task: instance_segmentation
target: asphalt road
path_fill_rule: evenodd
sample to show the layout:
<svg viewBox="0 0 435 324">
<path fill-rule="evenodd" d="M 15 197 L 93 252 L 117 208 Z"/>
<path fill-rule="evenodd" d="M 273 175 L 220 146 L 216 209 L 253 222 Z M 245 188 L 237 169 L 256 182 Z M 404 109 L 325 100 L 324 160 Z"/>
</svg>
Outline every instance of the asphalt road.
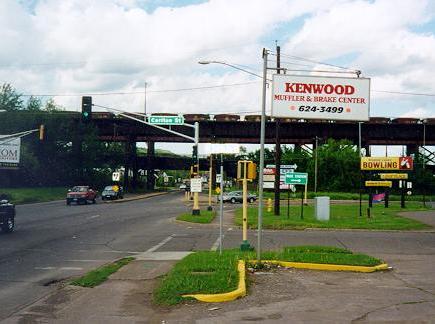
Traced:
<svg viewBox="0 0 435 324">
<path fill-rule="evenodd" d="M 0 321 L 8 317 L 52 292 L 57 288 L 56 282 L 80 275 L 103 264 L 125 256 L 138 254 L 148 251 L 158 252 L 175 251 L 207 250 L 217 247 L 218 231 L 217 220 L 212 224 L 204 225 L 175 222 L 174 217 L 190 209 L 183 202 L 184 193 L 173 193 L 146 199 L 115 204 L 98 203 L 94 205 L 66 206 L 64 202 L 55 202 L 17 206 L 16 231 L 10 235 L 0 235 Z M 383 259 L 394 267 L 398 265 L 400 278 L 413 286 L 435 296 L 435 278 L 433 272 L 435 249 L 435 232 L 341 231 L 321 231 L 317 230 L 297 231 L 271 231 L 265 230 L 263 236 L 263 249 L 272 249 L 290 245 L 314 244 L 346 247 L 354 251 L 366 253 Z M 231 209 L 241 205 L 226 204 L 224 224 L 224 248 L 234 248 L 241 244 L 241 231 L 232 224 Z M 256 231 L 249 231 L 248 239 L 254 247 L 257 242 Z M 421 265 L 417 272 L 413 270 L 413 265 L 417 260 Z"/>
<path fill-rule="evenodd" d="M 55 287 L 54 283 L 69 277 L 78 276 L 96 267 L 113 260 L 147 250 L 175 232 L 178 225 L 168 220 L 187 210 L 182 203 L 181 194 L 176 193 L 135 201 L 112 204 L 100 202 L 96 204 L 66 206 L 64 201 L 24 205 L 17 206 L 16 229 L 12 234 L 0 234 L 0 320 L 52 291 Z"/>
</svg>

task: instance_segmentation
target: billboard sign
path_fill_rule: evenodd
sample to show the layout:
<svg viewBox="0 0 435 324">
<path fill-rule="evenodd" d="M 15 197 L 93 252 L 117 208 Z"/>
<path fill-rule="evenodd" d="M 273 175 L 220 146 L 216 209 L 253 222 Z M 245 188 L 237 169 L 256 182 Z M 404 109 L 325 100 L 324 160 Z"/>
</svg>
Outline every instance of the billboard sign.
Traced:
<svg viewBox="0 0 435 324">
<path fill-rule="evenodd" d="M 401 171 L 408 170 L 413 170 L 413 158 L 409 156 L 405 157 L 361 157 L 361 161 L 360 166 L 361 170 L 403 170 Z"/>
<path fill-rule="evenodd" d="M 20 150 L 21 138 L 16 138 L 12 139 L 8 139 L 0 140 L 0 168 L 17 168 L 20 161 Z"/>
<path fill-rule="evenodd" d="M 370 79 L 366 78 L 350 78 L 334 77 L 274 74 L 273 76 L 272 97 L 272 116 L 279 117 L 306 119 L 369 121 L 370 94 Z"/>
</svg>

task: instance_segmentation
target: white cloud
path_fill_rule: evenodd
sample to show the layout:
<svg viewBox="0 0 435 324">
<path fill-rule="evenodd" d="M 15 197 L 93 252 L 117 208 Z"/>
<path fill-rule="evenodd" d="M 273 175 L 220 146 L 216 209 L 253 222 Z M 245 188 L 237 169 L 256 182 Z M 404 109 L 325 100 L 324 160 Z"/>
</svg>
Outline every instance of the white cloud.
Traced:
<svg viewBox="0 0 435 324">
<path fill-rule="evenodd" d="M 409 111 L 399 117 L 406 118 L 423 118 L 428 116 L 430 112 L 426 109 L 422 108 L 417 108 L 410 111 Z"/>
<path fill-rule="evenodd" d="M 217 0 L 175 8 L 159 7 L 150 13 L 137 5 L 144 1 L 128 0 L 38 0 L 31 12 L 13 0 L 1 0 L 0 5 L 0 38 L 2 42 L 0 54 L 0 82 L 11 82 L 20 92 L 37 94 L 56 93 L 141 92 L 145 81 L 149 83 L 147 100 L 150 111 L 180 112 L 215 112 L 260 111 L 261 84 L 254 84 L 217 89 L 162 93 L 154 91 L 164 89 L 193 88 L 201 86 L 259 81 L 256 78 L 227 67 L 197 65 L 199 59 L 212 59 L 243 64 L 261 74 L 261 50 L 266 44 L 272 47 L 274 38 L 286 43 L 281 52 L 321 60 L 333 60 L 351 54 L 355 55 L 349 63 L 372 77 L 372 87 L 379 90 L 435 92 L 435 42 L 434 33 L 417 33 L 411 29 L 429 20 L 432 3 L 425 1 L 395 1 L 391 0 L 371 1 L 336 0 L 308 1 L 278 0 L 266 2 L 259 0 Z M 94 97 L 100 104 L 135 111 L 142 111 L 145 97 L 140 93 L 127 95 L 99 96 Z M 78 109 L 81 101 L 79 97 L 56 97 L 56 101 L 71 109 Z M 301 30 L 275 32 L 277 26 L 291 24 L 296 18 L 304 20 Z M 391 94 L 375 93 L 374 98 L 391 99 Z M 434 108 L 418 103 L 430 115 Z M 295 35 L 289 39 L 282 38 L 290 34 Z"/>
</svg>

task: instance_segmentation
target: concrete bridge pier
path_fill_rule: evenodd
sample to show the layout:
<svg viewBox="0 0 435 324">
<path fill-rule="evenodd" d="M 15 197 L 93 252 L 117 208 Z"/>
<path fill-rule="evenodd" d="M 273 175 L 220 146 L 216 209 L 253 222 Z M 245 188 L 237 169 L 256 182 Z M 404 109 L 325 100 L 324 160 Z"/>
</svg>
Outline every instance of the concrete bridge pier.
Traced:
<svg viewBox="0 0 435 324">
<path fill-rule="evenodd" d="M 154 190 L 155 186 L 154 167 L 153 165 L 155 153 L 155 142 L 151 141 L 147 141 L 147 161 L 146 165 L 147 169 L 147 190 Z"/>
</svg>

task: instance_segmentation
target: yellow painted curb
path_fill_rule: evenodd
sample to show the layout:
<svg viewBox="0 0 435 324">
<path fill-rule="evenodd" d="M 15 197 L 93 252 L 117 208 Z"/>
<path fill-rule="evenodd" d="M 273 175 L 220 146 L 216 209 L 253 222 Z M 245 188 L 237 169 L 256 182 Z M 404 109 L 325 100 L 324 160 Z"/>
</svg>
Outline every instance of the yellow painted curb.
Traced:
<svg viewBox="0 0 435 324">
<path fill-rule="evenodd" d="M 245 261 L 239 259 L 238 264 L 239 279 L 238 288 L 235 290 L 227 293 L 215 294 L 195 294 L 183 295 L 183 297 L 191 297 L 204 302 L 222 302 L 231 301 L 246 295 L 245 272 Z"/>
<path fill-rule="evenodd" d="M 345 265 L 323 264 L 308 263 L 292 262 L 272 260 L 262 260 L 263 263 L 268 263 L 277 264 L 284 267 L 290 267 L 294 268 L 315 270 L 332 271 L 343 271 L 362 272 L 367 273 L 384 270 L 388 270 L 388 264 L 382 264 L 375 266 L 353 266 Z M 246 295 L 245 272 L 245 261 L 239 259 L 238 263 L 239 281 L 238 288 L 235 290 L 227 293 L 213 294 L 190 294 L 184 295 L 181 297 L 190 297 L 205 302 L 224 302 L 231 301 Z M 257 260 L 250 260 L 249 263 L 257 263 Z"/>
<path fill-rule="evenodd" d="M 260 262 L 267 263 L 277 264 L 285 267 L 289 267 L 303 269 L 319 270 L 328 271 L 342 271 L 363 272 L 368 273 L 383 270 L 388 270 L 388 264 L 382 264 L 375 266 L 356 266 L 344 265 L 326 264 L 308 263 L 292 262 L 272 260 L 263 260 Z M 249 263 L 256 263 L 258 260 L 250 260 Z"/>
</svg>

